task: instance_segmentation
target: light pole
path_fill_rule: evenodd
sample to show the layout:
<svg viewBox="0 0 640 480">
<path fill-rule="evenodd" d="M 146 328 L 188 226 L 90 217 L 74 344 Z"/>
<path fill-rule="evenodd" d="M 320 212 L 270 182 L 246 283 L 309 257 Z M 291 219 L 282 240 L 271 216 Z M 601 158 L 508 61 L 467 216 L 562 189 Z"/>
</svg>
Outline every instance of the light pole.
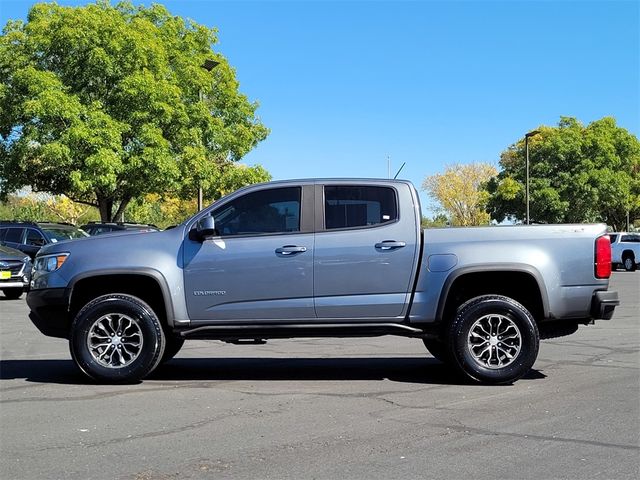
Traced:
<svg viewBox="0 0 640 480">
<path fill-rule="evenodd" d="M 530 223 L 530 215 L 529 206 L 530 202 L 529 195 L 529 185 L 530 181 L 529 174 L 529 148 L 528 144 L 529 138 L 534 136 L 540 133 L 538 129 L 525 134 L 525 140 L 526 162 L 526 181 L 525 192 L 526 214 L 526 224 L 529 225 Z"/>
<path fill-rule="evenodd" d="M 209 72 L 220 63 L 216 61 L 211 59 L 206 59 L 201 67 Z M 203 198 L 203 191 L 199 182 L 198 185 L 197 209 L 198 211 L 202 210 Z M 199 93 L 199 101 L 203 101 L 204 97 L 200 88 Z"/>
</svg>

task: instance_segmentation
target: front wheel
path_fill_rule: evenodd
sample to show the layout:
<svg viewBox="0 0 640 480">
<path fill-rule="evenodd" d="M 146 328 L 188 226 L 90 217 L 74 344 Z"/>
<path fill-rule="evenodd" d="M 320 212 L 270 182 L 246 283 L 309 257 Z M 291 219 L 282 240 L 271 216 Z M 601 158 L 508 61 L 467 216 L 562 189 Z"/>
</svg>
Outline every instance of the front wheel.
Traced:
<svg viewBox="0 0 640 480">
<path fill-rule="evenodd" d="M 13 288 L 8 288 L 2 289 L 2 291 L 7 299 L 15 300 L 16 299 L 20 298 L 23 292 L 23 288 L 19 288 L 11 287 Z"/>
<path fill-rule="evenodd" d="M 165 336 L 166 342 L 165 349 L 161 359 L 160 364 L 164 364 L 170 360 L 176 355 L 178 354 L 185 342 L 184 338 L 169 334 Z"/>
<path fill-rule="evenodd" d="M 450 355 L 447 349 L 447 345 L 443 342 L 437 339 L 430 339 L 424 338 L 423 341 L 424 344 L 429 353 L 436 359 L 446 364 L 451 363 Z"/>
<path fill-rule="evenodd" d="M 527 373 L 533 365 L 537 357 L 539 346 L 539 333 L 536 323 L 529 311 L 521 304 L 510 298 L 498 295 L 484 295 L 470 300 L 459 307 L 449 330 L 449 337 L 451 344 L 451 351 L 455 366 L 467 377 L 477 381 L 493 384 L 501 384 L 512 383 Z"/>
<path fill-rule="evenodd" d="M 165 345 L 165 339 L 161 323 L 151 307 L 137 297 L 124 294 L 109 294 L 94 299 L 82 308 L 74 320 L 71 331 L 70 348 L 73 359 L 81 370 L 90 377 L 98 381 L 112 383 L 125 383 L 140 380 L 150 373 L 159 363 L 162 357 Z"/>
</svg>

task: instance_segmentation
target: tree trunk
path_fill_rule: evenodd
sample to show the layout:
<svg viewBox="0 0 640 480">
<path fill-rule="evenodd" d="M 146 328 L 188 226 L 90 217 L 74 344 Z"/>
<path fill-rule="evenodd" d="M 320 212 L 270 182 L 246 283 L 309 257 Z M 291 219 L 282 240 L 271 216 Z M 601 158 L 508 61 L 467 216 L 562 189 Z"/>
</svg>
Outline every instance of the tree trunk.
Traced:
<svg viewBox="0 0 640 480">
<path fill-rule="evenodd" d="M 113 217 L 112 216 L 113 202 L 111 199 L 98 196 L 97 199 L 101 220 L 103 222 L 111 222 Z"/>
<path fill-rule="evenodd" d="M 126 197 L 121 200 L 121 201 L 119 206 L 114 216 L 113 217 L 113 221 L 120 222 L 124 221 L 123 216 L 124 216 L 124 212 L 127 206 L 131 199 L 127 197 Z"/>
<path fill-rule="evenodd" d="M 98 207 L 102 223 L 103 222 L 119 222 L 123 221 L 124 211 L 132 199 L 129 197 L 124 197 L 121 201 L 115 213 L 113 212 L 114 208 L 114 200 L 111 198 L 106 198 L 98 195 L 97 198 Z"/>
</svg>

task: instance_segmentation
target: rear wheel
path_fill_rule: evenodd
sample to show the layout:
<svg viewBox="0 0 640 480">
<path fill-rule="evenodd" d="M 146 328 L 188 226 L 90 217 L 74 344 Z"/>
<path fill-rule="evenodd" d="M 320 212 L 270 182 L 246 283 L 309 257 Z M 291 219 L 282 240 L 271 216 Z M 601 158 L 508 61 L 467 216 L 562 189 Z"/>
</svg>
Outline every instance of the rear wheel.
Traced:
<svg viewBox="0 0 640 480">
<path fill-rule="evenodd" d="M 6 298 L 14 300 L 15 299 L 19 299 L 23 292 L 23 288 L 4 288 L 6 289 L 2 289 L 2 291 Z"/>
<path fill-rule="evenodd" d="M 636 269 L 636 265 L 634 256 L 632 254 L 628 254 L 623 257 L 623 265 L 626 271 L 635 271 Z"/>
<path fill-rule="evenodd" d="M 526 308 L 511 298 L 498 295 L 485 295 L 470 300 L 460 306 L 450 327 L 449 334 L 453 364 L 467 377 L 480 382 L 495 384 L 511 383 L 525 375 L 533 365 L 537 357 L 539 346 L 539 334 L 537 326 L 532 316 Z"/>
<path fill-rule="evenodd" d="M 70 348 L 73 359 L 81 370 L 90 377 L 99 381 L 113 383 L 123 383 L 136 381 L 143 378 L 156 368 L 162 357 L 165 345 L 165 338 L 161 324 L 151 307 L 137 297 L 124 294 L 109 294 L 94 299 L 82 308 L 74 320 L 71 331 Z"/>
</svg>

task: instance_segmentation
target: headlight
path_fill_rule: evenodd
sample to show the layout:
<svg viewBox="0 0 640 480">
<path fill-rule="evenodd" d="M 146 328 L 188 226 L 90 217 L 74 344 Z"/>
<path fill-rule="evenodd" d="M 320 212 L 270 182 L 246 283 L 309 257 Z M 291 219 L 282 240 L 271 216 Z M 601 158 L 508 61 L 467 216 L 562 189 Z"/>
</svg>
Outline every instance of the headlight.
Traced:
<svg viewBox="0 0 640 480">
<path fill-rule="evenodd" d="M 46 255 L 36 258 L 34 268 L 35 271 L 48 272 L 52 272 L 60 268 L 67 259 L 69 255 L 68 253 L 57 253 L 59 254 Z"/>
</svg>

